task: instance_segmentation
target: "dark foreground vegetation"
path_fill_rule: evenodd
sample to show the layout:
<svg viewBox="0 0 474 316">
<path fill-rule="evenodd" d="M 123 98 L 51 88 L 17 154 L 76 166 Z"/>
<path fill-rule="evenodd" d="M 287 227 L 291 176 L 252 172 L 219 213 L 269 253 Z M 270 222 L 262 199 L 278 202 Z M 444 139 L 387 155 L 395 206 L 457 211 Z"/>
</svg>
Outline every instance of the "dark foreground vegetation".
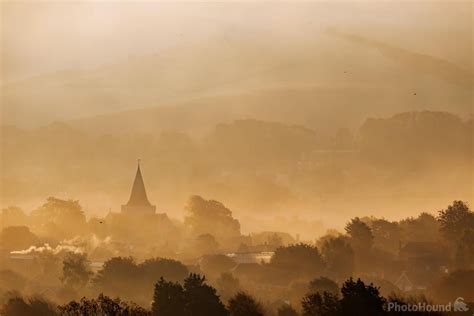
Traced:
<svg viewBox="0 0 474 316">
<path fill-rule="evenodd" d="M 417 217 L 394 221 L 371 217 L 353 218 L 345 225 L 345 232 L 329 231 L 318 239 L 297 242 L 286 233 L 270 232 L 247 236 L 240 234 L 240 223 L 222 203 L 193 196 L 188 206 L 188 215 L 182 224 L 168 220 L 161 223 L 162 230 L 171 224 L 174 242 L 162 245 L 152 242 L 166 240 L 166 236 L 158 238 L 148 231 L 148 226 L 156 228 L 152 219 L 160 213 L 134 224 L 122 214 L 112 214 L 105 219 L 92 219 L 86 222 L 78 202 L 50 198 L 47 203 L 28 216 L 13 208 L 2 210 L 2 221 L 33 223 L 28 226 L 8 226 L 1 231 L 2 268 L 0 272 L 1 315 L 168 315 L 172 316 L 255 315 L 276 316 L 403 315 L 407 312 L 390 309 L 395 303 L 401 306 L 424 304 L 455 304 L 472 311 L 474 299 L 474 214 L 463 201 L 455 201 L 436 215 L 422 213 Z M 87 237 L 86 241 L 73 238 L 65 242 L 54 242 L 53 236 L 74 233 L 73 228 Z M 456 315 L 460 312 L 444 311 L 409 313 L 413 315 Z M 245 261 L 249 254 L 271 254 L 268 258 L 250 262 Z M 151 250 L 169 255 L 145 257 Z M 107 221 L 107 232 L 103 231 L 102 221 Z M 105 257 L 97 268 L 93 265 Z M 48 214 L 56 216 L 53 223 Z"/>
<path fill-rule="evenodd" d="M 244 292 L 239 292 L 231 298 L 226 307 L 216 293 L 216 289 L 206 284 L 205 277 L 195 274 L 191 274 L 184 280 L 183 284 L 167 281 L 162 278 L 156 283 L 152 302 L 151 309 L 145 309 L 132 302 L 125 302 L 117 298 L 113 299 L 102 294 L 95 299 L 82 298 L 79 302 L 74 300 L 66 304 L 57 306 L 44 299 L 36 297 L 31 298 L 13 297 L 8 300 L 2 310 L 2 315 L 11 316 L 56 315 L 78 316 L 109 315 L 126 316 L 130 315 L 185 316 L 199 315 L 206 316 L 262 316 L 267 315 L 266 308 L 252 296 Z M 371 284 L 365 284 L 360 278 L 356 281 L 351 278 L 344 282 L 340 290 L 336 286 L 337 292 L 323 291 L 310 291 L 301 300 L 301 314 L 288 303 L 283 303 L 276 311 L 277 316 L 316 316 L 363 315 L 368 316 L 391 315 L 405 315 L 404 311 L 391 311 L 388 305 L 394 302 L 403 305 L 418 303 L 429 303 L 424 297 L 414 298 L 415 297 L 404 298 L 397 296 L 382 297 L 379 289 Z M 411 312 L 410 315 L 445 315 L 440 312 Z M 330 283 L 334 281 L 322 278 L 313 281 L 317 283 L 325 282 Z"/>
</svg>

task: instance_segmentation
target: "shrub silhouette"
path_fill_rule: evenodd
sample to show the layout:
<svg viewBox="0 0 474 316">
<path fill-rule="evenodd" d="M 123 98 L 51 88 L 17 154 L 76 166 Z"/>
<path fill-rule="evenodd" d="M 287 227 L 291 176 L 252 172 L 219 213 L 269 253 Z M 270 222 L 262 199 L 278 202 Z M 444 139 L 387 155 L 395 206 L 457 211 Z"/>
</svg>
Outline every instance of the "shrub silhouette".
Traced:
<svg viewBox="0 0 474 316">
<path fill-rule="evenodd" d="M 57 309 L 53 304 L 46 300 L 40 297 L 34 297 L 26 299 L 22 297 L 18 296 L 13 297 L 9 298 L 0 311 L 0 315 L 5 316 L 39 316 L 37 315 L 46 316 L 54 316 L 59 315 Z"/>
<path fill-rule="evenodd" d="M 351 278 L 343 284 L 341 289 L 342 297 L 340 301 L 340 308 L 342 315 L 353 315 L 376 316 L 383 315 L 384 312 L 383 307 L 385 303 L 385 299 L 379 294 L 379 289 L 370 284 L 365 286 L 364 282 L 359 279 L 355 281 Z"/>
<path fill-rule="evenodd" d="M 152 306 L 152 315 L 163 316 L 192 316 L 196 315 L 217 316 L 227 316 L 228 312 L 224 305 L 221 301 L 214 288 L 205 283 L 205 277 L 192 273 L 184 281 L 184 287 L 177 283 L 165 281 L 162 277 L 155 286 L 155 289 Z"/>
<path fill-rule="evenodd" d="M 159 281 L 155 286 L 152 306 L 151 310 L 153 315 L 162 316 L 185 316 L 185 304 L 184 289 L 179 283 L 175 283 L 166 281 L 161 277 Z"/>
<path fill-rule="evenodd" d="M 229 300 L 229 308 L 230 316 L 262 316 L 264 315 L 262 306 L 251 296 L 243 292 L 238 292 L 234 297 Z"/>
<path fill-rule="evenodd" d="M 133 303 L 126 303 L 119 298 L 113 299 L 100 293 L 97 299 L 88 299 L 84 297 L 78 302 L 72 301 L 62 306 L 58 306 L 62 316 L 107 316 L 111 315 L 120 316 L 146 316 L 151 314 L 147 310 Z"/>
<path fill-rule="evenodd" d="M 341 310 L 340 306 L 340 302 L 337 295 L 332 294 L 328 292 L 321 293 L 317 292 L 308 295 L 303 298 L 302 303 L 303 316 L 335 316 L 340 315 Z"/>
<path fill-rule="evenodd" d="M 282 306 L 277 310 L 277 315 L 280 316 L 298 316 L 298 314 L 296 310 L 292 307 L 290 305 L 286 305 L 286 304 Z"/>
</svg>

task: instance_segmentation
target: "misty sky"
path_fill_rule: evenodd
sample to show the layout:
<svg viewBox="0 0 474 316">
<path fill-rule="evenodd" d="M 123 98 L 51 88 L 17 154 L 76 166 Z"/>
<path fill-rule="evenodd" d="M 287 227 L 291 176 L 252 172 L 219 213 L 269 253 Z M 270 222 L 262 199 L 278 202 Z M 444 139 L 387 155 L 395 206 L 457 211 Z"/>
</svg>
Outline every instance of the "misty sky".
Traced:
<svg viewBox="0 0 474 316">
<path fill-rule="evenodd" d="M 2 80 L 14 80 L 34 75 L 68 69 L 92 69 L 104 64 L 119 62 L 130 57 L 162 52 L 168 49 L 183 49 L 210 40 L 231 41 L 237 37 L 250 39 L 262 36 L 272 38 L 276 41 L 284 41 L 288 37 L 300 37 L 304 40 L 315 40 L 328 26 L 366 35 L 423 53 L 446 59 L 468 69 L 472 56 L 472 3 L 468 1 L 421 2 L 391 1 L 380 3 L 373 1 L 347 1 L 291 3 L 283 2 L 199 2 L 177 3 L 153 1 L 134 2 L 102 1 L 2 1 Z"/>
</svg>

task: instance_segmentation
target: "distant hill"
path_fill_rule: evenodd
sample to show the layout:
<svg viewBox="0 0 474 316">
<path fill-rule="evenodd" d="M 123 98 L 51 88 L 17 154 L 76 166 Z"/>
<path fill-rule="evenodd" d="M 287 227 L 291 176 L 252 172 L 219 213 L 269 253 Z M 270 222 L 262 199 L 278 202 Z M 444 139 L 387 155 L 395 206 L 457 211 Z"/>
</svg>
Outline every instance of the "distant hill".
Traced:
<svg viewBox="0 0 474 316">
<path fill-rule="evenodd" d="M 230 38 L 216 37 L 203 42 L 172 48 L 153 55 L 133 57 L 118 63 L 87 70 L 74 70 L 42 75 L 19 81 L 6 83 L 2 87 L 2 123 L 24 126 L 40 126 L 54 121 L 83 119 L 76 124 L 99 127 L 104 130 L 132 131 L 136 127 L 145 131 L 170 124 L 179 129 L 200 128 L 223 119 L 250 117 L 308 124 L 358 125 L 362 117 L 391 114 L 407 110 L 445 110 L 463 115 L 470 112 L 472 90 L 449 82 L 432 69 L 440 65 L 442 71 L 446 63 L 430 57 L 403 51 L 410 63 L 406 63 L 373 47 L 323 33 L 315 33 L 308 36 L 280 41 L 275 38 L 261 38 L 249 34 Z M 415 60 L 429 60 L 429 68 L 412 66 L 412 55 L 416 56 Z M 142 123 L 126 123 L 132 118 Z M 336 121 L 330 123 L 326 120 L 335 117 Z M 182 108 L 169 108 L 176 105 L 186 106 Z M 131 112 L 135 109 L 150 109 Z"/>
<path fill-rule="evenodd" d="M 69 125 L 85 131 L 100 133 L 135 133 L 146 134 L 172 130 L 198 135 L 203 135 L 219 123 L 224 123 L 239 119 L 253 119 L 303 125 L 323 134 L 333 133 L 341 127 L 353 129 L 361 125 L 367 116 L 380 117 L 391 115 L 401 111 L 423 110 L 428 109 L 442 112 L 453 99 L 460 98 L 451 107 L 451 111 L 467 118 L 468 109 L 461 96 L 455 97 L 430 91 L 426 88 L 417 90 L 416 95 L 410 91 L 385 86 L 373 89 L 358 85 L 344 87 L 338 86 L 332 88 L 315 86 L 286 87 L 248 91 L 240 94 L 227 94 L 197 98 L 173 105 L 152 107 L 113 113 L 69 121 Z"/>
</svg>

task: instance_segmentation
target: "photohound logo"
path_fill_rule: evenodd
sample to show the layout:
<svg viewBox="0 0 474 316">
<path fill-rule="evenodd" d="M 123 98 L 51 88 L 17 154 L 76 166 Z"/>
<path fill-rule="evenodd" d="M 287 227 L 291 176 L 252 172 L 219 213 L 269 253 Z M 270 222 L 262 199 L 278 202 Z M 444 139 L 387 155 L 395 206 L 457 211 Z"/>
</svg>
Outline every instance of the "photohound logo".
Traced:
<svg viewBox="0 0 474 316">
<path fill-rule="evenodd" d="M 464 301 L 464 297 L 458 297 L 455 301 L 447 304 L 430 304 L 427 302 L 421 302 L 414 304 L 401 304 L 397 302 L 389 302 L 387 305 L 387 311 L 404 312 L 469 312 L 469 307 Z"/>
<path fill-rule="evenodd" d="M 467 305 L 464 301 L 464 298 L 460 297 L 459 297 L 454 301 L 453 306 L 453 310 L 456 312 L 464 312 L 469 311 L 469 309 Z"/>
</svg>

